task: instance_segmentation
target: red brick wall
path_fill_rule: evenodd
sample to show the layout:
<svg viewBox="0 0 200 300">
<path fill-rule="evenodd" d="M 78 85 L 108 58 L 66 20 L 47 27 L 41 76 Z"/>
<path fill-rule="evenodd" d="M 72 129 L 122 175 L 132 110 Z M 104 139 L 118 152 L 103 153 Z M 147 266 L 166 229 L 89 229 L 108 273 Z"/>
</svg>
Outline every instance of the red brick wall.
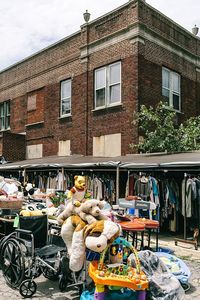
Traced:
<svg viewBox="0 0 200 300">
<path fill-rule="evenodd" d="M 10 114 L 11 114 L 10 123 L 11 131 L 14 133 L 19 133 L 24 132 L 26 131 L 25 127 L 26 123 L 27 110 L 26 97 L 27 96 L 23 95 L 16 98 L 11 101 Z"/>
<path fill-rule="evenodd" d="M 143 2 L 135 0 L 130 2 L 92 22 L 88 26 L 82 26 L 79 32 L 63 40 L 55 45 L 0 73 L 0 103 L 11 98 L 11 131 L 15 133 L 26 132 L 26 145 L 43 144 L 43 156 L 58 154 L 58 140 L 71 140 L 71 148 L 72 154 L 92 155 L 92 144 L 93 136 L 112 134 L 121 132 L 122 138 L 122 154 L 130 153 L 129 143 L 137 143 L 138 135 L 138 130 L 132 122 L 134 112 L 138 110 L 138 104 L 155 104 L 162 99 L 162 65 L 181 74 L 182 112 L 179 116 L 180 121 L 192 115 L 200 113 L 200 73 L 195 72 L 195 54 L 200 55 L 199 41 L 188 32 L 158 13 Z M 94 69 L 114 62 L 121 61 L 122 67 L 122 105 L 111 109 L 106 109 L 99 111 L 94 111 Z M 60 81 L 72 77 L 72 117 L 60 118 Z M 27 96 L 37 93 L 37 103 L 36 110 L 27 112 Z M 89 44 L 89 55 L 87 59 L 87 40 Z M 183 55 L 175 54 L 180 50 Z M 43 122 L 45 123 L 29 125 L 33 123 Z M 187 61 L 183 56 L 187 55 Z M 156 44 L 153 39 L 157 40 Z"/>
<path fill-rule="evenodd" d="M 8 161 L 13 161 L 24 160 L 25 158 L 25 137 L 24 135 L 9 133 L 10 132 L 5 132 L 3 133 L 2 144 L 2 154 L 6 159 Z"/>
</svg>

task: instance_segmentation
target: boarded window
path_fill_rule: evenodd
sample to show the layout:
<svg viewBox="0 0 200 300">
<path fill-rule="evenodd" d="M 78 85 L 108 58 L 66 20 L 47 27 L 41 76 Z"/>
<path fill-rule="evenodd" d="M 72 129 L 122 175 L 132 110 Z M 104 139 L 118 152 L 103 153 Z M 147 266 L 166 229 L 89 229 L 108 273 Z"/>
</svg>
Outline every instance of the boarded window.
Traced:
<svg viewBox="0 0 200 300">
<path fill-rule="evenodd" d="M 26 151 L 26 155 L 27 159 L 39 158 L 43 157 L 43 144 L 37 144 L 35 145 L 31 145 L 27 146 Z"/>
<path fill-rule="evenodd" d="M 93 156 L 98 156 L 111 157 L 120 156 L 121 154 L 121 133 L 117 133 L 117 134 L 104 135 L 104 136 L 97 137 L 93 137 Z"/>
<path fill-rule="evenodd" d="M 58 150 L 58 156 L 69 156 L 71 154 L 70 147 L 70 140 L 67 140 L 63 141 L 59 141 Z"/>
<path fill-rule="evenodd" d="M 32 95 L 28 96 L 27 105 L 27 111 L 37 110 L 36 109 L 36 103 L 37 95 L 35 94 L 36 95 Z"/>
</svg>

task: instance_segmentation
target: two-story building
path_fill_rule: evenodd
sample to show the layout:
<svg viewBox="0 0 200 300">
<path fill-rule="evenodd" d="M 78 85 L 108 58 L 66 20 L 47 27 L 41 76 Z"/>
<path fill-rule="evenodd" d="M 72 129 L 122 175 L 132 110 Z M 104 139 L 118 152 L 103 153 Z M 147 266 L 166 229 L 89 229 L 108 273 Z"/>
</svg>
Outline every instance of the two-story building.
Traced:
<svg viewBox="0 0 200 300">
<path fill-rule="evenodd" d="M 0 154 L 5 155 L 8 160 L 19 160 L 25 158 L 36 158 L 54 155 L 63 156 L 74 154 L 114 157 L 131 153 L 130 144 L 138 142 L 139 137 L 138 128 L 133 124 L 134 112 L 137 112 L 141 104 L 154 105 L 162 100 L 168 103 L 168 108 L 175 110 L 179 121 L 198 115 L 200 111 L 200 39 L 196 36 L 183 28 L 142 0 L 132 0 L 93 21 L 83 24 L 78 32 L 74 33 L 69 36 L 0 72 Z"/>
</svg>

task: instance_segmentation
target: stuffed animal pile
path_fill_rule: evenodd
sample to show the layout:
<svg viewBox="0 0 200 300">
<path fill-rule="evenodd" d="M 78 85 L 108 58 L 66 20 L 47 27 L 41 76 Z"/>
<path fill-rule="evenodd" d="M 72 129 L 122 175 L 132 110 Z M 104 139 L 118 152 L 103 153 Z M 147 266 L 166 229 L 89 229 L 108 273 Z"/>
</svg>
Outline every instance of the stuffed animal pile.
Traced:
<svg viewBox="0 0 200 300">
<path fill-rule="evenodd" d="M 86 199 L 85 195 L 87 194 L 85 180 L 84 176 L 75 176 L 74 178 L 75 184 L 68 194 L 68 203 L 65 209 L 57 218 L 58 224 L 62 225 L 61 231 L 61 235 L 66 245 L 70 259 L 69 264 L 71 271 L 79 271 L 83 266 L 86 248 L 96 252 L 102 252 L 120 233 L 120 229 L 119 225 L 107 219 L 102 212 L 103 205 L 102 201 L 94 199 Z"/>
</svg>

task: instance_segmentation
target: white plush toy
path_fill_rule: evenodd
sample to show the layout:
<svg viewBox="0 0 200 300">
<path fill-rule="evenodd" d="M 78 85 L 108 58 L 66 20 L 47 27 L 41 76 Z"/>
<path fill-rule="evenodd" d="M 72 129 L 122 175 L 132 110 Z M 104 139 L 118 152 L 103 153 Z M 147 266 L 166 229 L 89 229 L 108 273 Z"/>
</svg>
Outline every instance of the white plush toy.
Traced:
<svg viewBox="0 0 200 300">
<path fill-rule="evenodd" d="M 88 199 L 90 200 L 85 200 L 85 202 L 81 203 L 79 207 L 74 206 L 72 202 L 70 202 L 68 203 L 66 208 L 65 209 L 57 218 L 58 224 L 61 225 L 62 225 L 65 220 L 72 215 L 76 215 L 80 216 L 82 220 L 88 222 L 86 223 L 91 224 L 94 222 L 98 220 L 105 220 L 108 218 L 102 214 L 101 209 L 102 209 L 104 205 L 102 202 L 102 201 L 94 199 Z"/>
<path fill-rule="evenodd" d="M 115 238 L 117 238 L 121 232 L 121 228 L 120 225 L 109 220 L 105 221 L 101 220 L 103 221 L 97 221 L 94 223 L 85 227 L 84 233 L 85 237 L 85 244 L 87 248 L 95 252 L 101 252 L 109 245 L 111 245 Z"/>
<path fill-rule="evenodd" d="M 115 238 L 119 236 L 121 229 L 119 225 L 109 220 L 105 220 L 97 221 L 89 225 L 88 225 L 78 216 L 70 216 L 65 222 L 62 226 L 61 231 L 61 235 L 67 247 L 70 259 L 69 265 L 71 270 L 76 272 L 80 270 L 83 266 L 85 255 L 86 247 L 91 250 L 97 252 L 102 252 L 107 246 L 107 245 L 112 243 Z M 100 236 L 95 236 L 98 234 Z"/>
</svg>

